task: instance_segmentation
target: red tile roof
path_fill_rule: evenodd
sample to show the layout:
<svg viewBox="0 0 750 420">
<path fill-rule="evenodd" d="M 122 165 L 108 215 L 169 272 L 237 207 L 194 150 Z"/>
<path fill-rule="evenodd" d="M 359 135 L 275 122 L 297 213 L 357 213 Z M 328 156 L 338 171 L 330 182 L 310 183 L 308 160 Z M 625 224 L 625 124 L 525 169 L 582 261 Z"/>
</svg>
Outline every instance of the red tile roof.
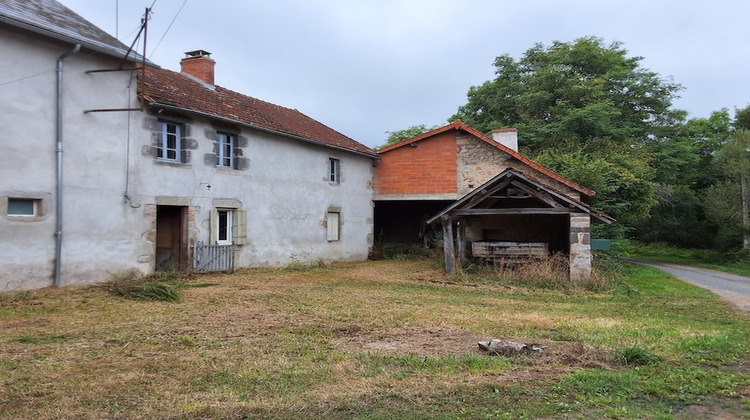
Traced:
<svg viewBox="0 0 750 420">
<path fill-rule="evenodd" d="M 482 133 L 458 120 L 452 123 L 443 127 L 380 149 L 378 153 L 382 154 L 394 149 L 402 147 L 450 130 L 462 130 L 474 136 L 488 144 L 500 150 L 523 163 L 529 167 L 545 175 L 562 183 L 588 197 L 593 197 L 596 193 L 534 162 L 517 152 L 487 137 Z"/>
<path fill-rule="evenodd" d="M 155 106 L 162 105 L 238 123 L 298 138 L 307 141 L 358 153 L 377 158 L 377 154 L 367 147 L 296 110 L 279 106 L 229 90 L 219 86 L 209 86 L 183 74 L 148 66 L 143 77 L 139 81 L 139 93 L 147 104 Z"/>
</svg>

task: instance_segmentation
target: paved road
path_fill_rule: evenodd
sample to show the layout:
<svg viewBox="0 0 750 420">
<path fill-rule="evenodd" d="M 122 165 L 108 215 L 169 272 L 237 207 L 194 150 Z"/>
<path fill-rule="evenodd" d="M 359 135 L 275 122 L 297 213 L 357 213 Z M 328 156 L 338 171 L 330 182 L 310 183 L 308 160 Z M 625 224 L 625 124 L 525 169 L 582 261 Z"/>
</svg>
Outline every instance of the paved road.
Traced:
<svg viewBox="0 0 750 420">
<path fill-rule="evenodd" d="M 658 262 L 646 261 L 630 259 L 625 260 L 655 267 L 684 281 L 693 284 L 711 291 L 743 310 L 750 312 L 750 278 L 708 269 Z"/>
</svg>

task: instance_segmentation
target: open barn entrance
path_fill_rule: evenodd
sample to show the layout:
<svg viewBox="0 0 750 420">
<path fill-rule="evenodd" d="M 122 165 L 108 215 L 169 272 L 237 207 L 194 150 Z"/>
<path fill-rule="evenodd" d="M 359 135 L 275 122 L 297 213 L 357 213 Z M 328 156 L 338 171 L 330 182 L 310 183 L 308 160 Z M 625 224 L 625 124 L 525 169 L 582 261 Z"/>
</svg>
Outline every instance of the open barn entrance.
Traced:
<svg viewBox="0 0 750 420">
<path fill-rule="evenodd" d="M 426 220 L 453 202 L 449 200 L 401 200 L 399 201 L 375 201 L 374 216 L 374 222 L 376 245 L 386 243 L 394 243 L 409 244 L 424 243 L 425 237 L 433 232 L 433 227 L 426 224 Z"/>
</svg>

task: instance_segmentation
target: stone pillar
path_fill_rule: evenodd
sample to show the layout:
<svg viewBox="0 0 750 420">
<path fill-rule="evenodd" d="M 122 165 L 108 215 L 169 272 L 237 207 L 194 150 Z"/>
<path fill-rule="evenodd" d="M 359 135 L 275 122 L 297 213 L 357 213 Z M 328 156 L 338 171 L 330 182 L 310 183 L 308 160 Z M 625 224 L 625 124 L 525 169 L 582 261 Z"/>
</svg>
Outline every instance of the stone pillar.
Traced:
<svg viewBox="0 0 750 420">
<path fill-rule="evenodd" d="M 583 213 L 570 213 L 570 251 L 569 255 L 570 269 L 570 277 L 571 281 L 576 281 L 589 280 L 591 273 L 591 261 L 592 263 L 590 240 L 590 215 Z"/>
</svg>

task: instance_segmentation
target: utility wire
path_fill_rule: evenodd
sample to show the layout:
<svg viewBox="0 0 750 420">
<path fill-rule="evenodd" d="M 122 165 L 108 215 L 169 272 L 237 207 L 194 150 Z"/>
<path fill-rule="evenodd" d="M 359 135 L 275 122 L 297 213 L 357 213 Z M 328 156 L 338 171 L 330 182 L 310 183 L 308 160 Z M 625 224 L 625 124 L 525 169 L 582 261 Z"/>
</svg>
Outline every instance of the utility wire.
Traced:
<svg viewBox="0 0 750 420">
<path fill-rule="evenodd" d="M 156 50 L 171 28 L 173 24 L 179 15 L 181 11 L 185 5 L 187 1 L 188 0 L 184 0 L 181 6 L 170 23 L 162 36 L 148 57 L 150 59 L 153 55 Z M 155 4 L 156 0 L 154 0 Z"/>
<path fill-rule="evenodd" d="M 25 80 L 42 75 L 48 73 L 53 72 L 56 70 L 54 69 L 51 69 L 43 71 L 42 72 L 31 75 L 17 79 L 6 82 L 0 83 L 0 86 L 4 86 L 10 84 Z"/>
</svg>

